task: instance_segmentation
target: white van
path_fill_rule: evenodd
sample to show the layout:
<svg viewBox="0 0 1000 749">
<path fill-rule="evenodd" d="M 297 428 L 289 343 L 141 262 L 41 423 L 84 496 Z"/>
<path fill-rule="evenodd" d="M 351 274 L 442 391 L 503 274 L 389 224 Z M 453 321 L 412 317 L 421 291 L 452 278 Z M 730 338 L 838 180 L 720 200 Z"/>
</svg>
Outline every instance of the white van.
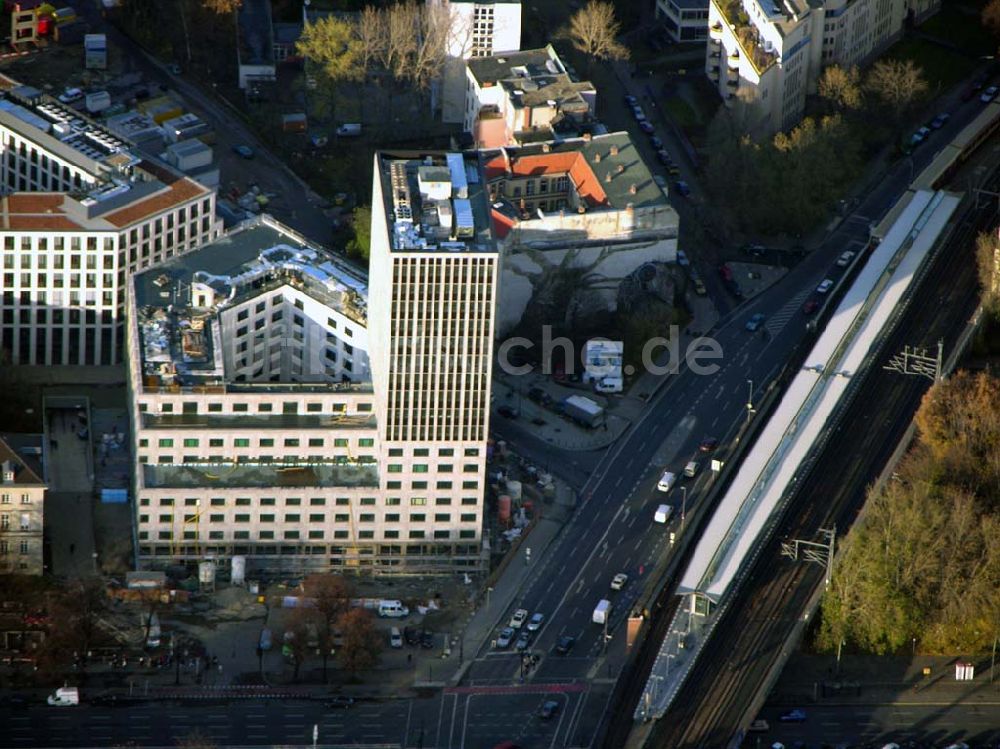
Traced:
<svg viewBox="0 0 1000 749">
<path fill-rule="evenodd" d="M 389 642 L 391 648 L 402 648 L 403 644 L 403 639 L 400 631 L 398 627 L 392 627 L 390 631 Z"/>
<path fill-rule="evenodd" d="M 664 471 L 657 485 L 658 492 L 669 492 L 676 482 L 676 474 L 669 471 Z"/>
<path fill-rule="evenodd" d="M 654 515 L 654 521 L 657 523 L 665 524 L 668 520 L 672 512 L 672 507 L 665 504 L 658 505 L 658 507 Z"/>
<path fill-rule="evenodd" d="M 46 699 L 49 706 L 79 706 L 79 692 L 77 687 L 60 687 Z"/>
<path fill-rule="evenodd" d="M 383 600 L 379 602 L 378 615 L 381 617 L 396 618 L 402 618 L 409 615 L 409 609 L 402 604 L 399 600 Z"/>
<path fill-rule="evenodd" d="M 697 475 L 700 465 L 698 461 L 691 460 L 687 463 L 684 470 L 684 475 L 689 478 L 693 478 Z"/>
<path fill-rule="evenodd" d="M 596 382 L 594 386 L 596 392 L 605 393 L 621 393 L 623 390 L 623 380 L 619 377 L 604 377 Z"/>
<path fill-rule="evenodd" d="M 599 624 L 606 624 L 610 612 L 611 606 L 610 600 L 605 599 L 601 599 L 595 608 L 592 615 L 592 622 Z"/>
</svg>

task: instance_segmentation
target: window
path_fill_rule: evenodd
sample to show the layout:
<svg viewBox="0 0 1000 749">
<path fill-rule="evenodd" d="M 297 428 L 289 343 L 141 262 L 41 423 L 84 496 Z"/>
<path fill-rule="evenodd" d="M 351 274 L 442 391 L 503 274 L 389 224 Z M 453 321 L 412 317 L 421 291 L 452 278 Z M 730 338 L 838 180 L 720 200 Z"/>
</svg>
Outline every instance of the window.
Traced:
<svg viewBox="0 0 1000 749">
<path fill-rule="evenodd" d="M 261 438 L 259 441 L 259 447 L 274 447 L 274 442 L 273 438 Z"/>
<path fill-rule="evenodd" d="M 460 522 L 476 522 L 477 517 L 475 513 L 464 513 L 460 515 Z"/>
<path fill-rule="evenodd" d="M 297 438 L 286 438 L 284 441 L 284 447 L 298 447 L 300 444 L 300 440 Z"/>
<path fill-rule="evenodd" d="M 415 448 L 413 452 L 414 457 L 429 457 L 429 449 L 425 448 Z"/>
<path fill-rule="evenodd" d="M 310 506 L 325 506 L 326 502 L 324 497 L 315 497 L 310 499 Z"/>
<path fill-rule="evenodd" d="M 359 516 L 359 521 L 363 523 L 371 522 L 375 522 L 375 513 L 361 513 Z"/>
<path fill-rule="evenodd" d="M 478 488 L 478 481 L 462 481 L 462 489 L 473 489 L 473 490 Z"/>
<path fill-rule="evenodd" d="M 478 504 L 477 498 L 473 497 L 463 497 L 461 503 L 465 506 L 470 506 L 468 505 L 474 506 Z"/>
<path fill-rule="evenodd" d="M 237 403 L 233 405 L 232 409 L 234 413 L 244 413 L 248 412 L 248 404 L 244 403 Z"/>
<path fill-rule="evenodd" d="M 209 447 L 224 447 L 224 440 L 220 438 L 211 438 L 209 441 Z"/>
<path fill-rule="evenodd" d="M 195 438 L 185 438 L 183 441 L 183 446 L 186 448 L 195 447 L 199 447 L 199 439 Z"/>
<path fill-rule="evenodd" d="M 460 530 L 459 537 L 463 539 L 474 539 L 476 536 L 476 530 Z"/>
<path fill-rule="evenodd" d="M 388 452 L 389 457 L 403 457 L 403 450 L 400 448 L 390 448 Z"/>
<path fill-rule="evenodd" d="M 250 440 L 247 438 L 235 438 L 234 441 L 234 447 L 239 448 L 246 448 L 250 446 Z"/>
<path fill-rule="evenodd" d="M 465 448 L 464 453 L 465 457 L 479 457 L 479 448 Z"/>
<path fill-rule="evenodd" d="M 234 522 L 241 523 L 250 523 L 250 514 L 236 514 L 234 517 Z"/>
<path fill-rule="evenodd" d="M 283 535 L 284 539 L 289 540 L 297 540 L 300 536 L 299 531 L 295 530 L 286 530 Z"/>
<path fill-rule="evenodd" d="M 449 513 L 435 513 L 434 518 L 435 522 L 442 522 L 446 523 L 450 522 L 451 517 Z"/>
<path fill-rule="evenodd" d="M 158 446 L 162 448 L 173 448 L 173 438 L 162 438 L 158 440 Z"/>
<path fill-rule="evenodd" d="M 443 473 L 451 473 L 453 470 L 453 464 L 439 464 L 438 468 L 438 472 Z"/>
<path fill-rule="evenodd" d="M 463 472 L 468 473 L 476 473 L 478 470 L 478 466 L 475 464 L 463 464 Z"/>
<path fill-rule="evenodd" d="M 410 499 L 410 506 L 426 506 L 426 498 L 422 497 L 414 497 Z"/>
<path fill-rule="evenodd" d="M 402 473 L 402 464 L 388 464 L 387 469 L 387 473 Z"/>
<path fill-rule="evenodd" d="M 251 506 L 251 498 L 247 497 L 240 497 L 235 500 L 236 506 Z"/>
<path fill-rule="evenodd" d="M 454 448 L 439 448 L 438 453 L 439 457 L 452 457 L 454 454 Z"/>
<path fill-rule="evenodd" d="M 411 488 L 415 490 L 423 490 L 427 489 L 428 482 L 424 481 L 412 481 L 411 484 Z"/>
<path fill-rule="evenodd" d="M 360 506 L 376 506 L 376 497 L 364 497 L 360 499 Z"/>
<path fill-rule="evenodd" d="M 290 497 L 285 499 L 286 506 L 297 506 L 301 504 L 301 498 L 294 497 Z"/>
<path fill-rule="evenodd" d="M 401 489 L 402 482 L 398 481 L 388 481 L 386 485 L 387 485 L 387 489 L 392 490 L 397 490 Z"/>
<path fill-rule="evenodd" d="M 174 502 L 173 498 L 162 497 L 159 502 L 160 506 L 173 506 Z"/>
<path fill-rule="evenodd" d="M 446 539 L 450 538 L 450 530 L 435 530 L 433 538 L 438 539 Z"/>
<path fill-rule="evenodd" d="M 260 517 L 260 523 L 273 523 L 275 520 L 275 514 L 261 514 Z"/>
<path fill-rule="evenodd" d="M 386 506 L 397 506 L 401 505 L 401 498 L 397 497 L 388 497 L 385 501 Z"/>
<path fill-rule="evenodd" d="M 374 438 L 359 438 L 358 443 L 358 447 L 374 447 Z"/>
<path fill-rule="evenodd" d="M 308 530 L 308 538 L 311 540 L 322 540 L 324 537 L 324 530 Z"/>
<path fill-rule="evenodd" d="M 308 447 L 324 447 L 324 438 L 310 438 L 308 442 Z"/>
<path fill-rule="evenodd" d="M 309 516 L 309 522 L 320 523 L 325 522 L 325 513 L 311 513 Z"/>
<path fill-rule="evenodd" d="M 439 506 L 447 506 L 451 505 L 451 497 L 439 497 L 435 499 L 435 504 Z"/>
<path fill-rule="evenodd" d="M 284 523 L 300 523 L 300 515 L 296 513 L 297 514 L 288 514 L 286 513 L 284 517 Z"/>
<path fill-rule="evenodd" d="M 421 539 L 425 538 L 425 532 L 422 530 L 409 530 L 409 539 Z"/>
<path fill-rule="evenodd" d="M 334 443 L 334 447 L 348 447 L 348 440 L 345 438 L 335 438 Z"/>
<path fill-rule="evenodd" d="M 385 515 L 385 522 L 399 522 L 401 516 L 397 513 L 389 513 Z"/>
<path fill-rule="evenodd" d="M 436 488 L 440 490 L 450 490 L 452 487 L 452 481 L 436 481 Z"/>
</svg>

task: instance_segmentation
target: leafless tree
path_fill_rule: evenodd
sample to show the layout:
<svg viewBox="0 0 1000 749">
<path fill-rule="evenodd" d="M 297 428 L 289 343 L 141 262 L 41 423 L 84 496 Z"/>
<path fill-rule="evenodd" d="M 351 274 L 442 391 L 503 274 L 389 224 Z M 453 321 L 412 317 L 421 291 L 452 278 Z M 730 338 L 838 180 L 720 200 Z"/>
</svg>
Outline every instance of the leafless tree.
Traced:
<svg viewBox="0 0 1000 749">
<path fill-rule="evenodd" d="M 910 60 L 880 60 L 874 64 L 865 81 L 865 86 L 889 111 L 894 120 L 899 123 L 910 108 L 916 104 L 928 88 L 922 69 Z"/>
<path fill-rule="evenodd" d="M 340 658 L 345 669 L 353 675 L 360 671 L 374 666 L 381 651 L 382 642 L 374 626 L 371 613 L 361 608 L 352 608 L 338 620 L 343 633 L 343 644 L 340 650 Z"/>
<path fill-rule="evenodd" d="M 829 101 L 836 108 L 846 110 L 855 110 L 860 108 L 863 102 L 860 74 L 857 67 L 844 68 L 834 65 L 826 68 L 820 78 L 818 85 L 818 92 L 821 97 Z"/>
<path fill-rule="evenodd" d="M 627 59 L 629 55 L 628 49 L 616 40 L 622 28 L 615 16 L 614 5 L 608 0 L 589 0 L 586 6 L 577 11 L 570 19 L 569 27 L 562 33 L 568 38 L 576 49 L 590 58 L 600 60 L 616 60 Z"/>
<path fill-rule="evenodd" d="M 354 593 L 352 584 L 342 576 L 317 574 L 308 576 L 303 582 L 303 588 L 306 595 L 313 600 L 315 604 L 311 611 L 315 612 L 317 632 L 323 665 L 324 683 L 327 677 L 328 658 L 334 647 L 334 642 L 341 617 L 350 609 L 350 601 Z"/>
</svg>

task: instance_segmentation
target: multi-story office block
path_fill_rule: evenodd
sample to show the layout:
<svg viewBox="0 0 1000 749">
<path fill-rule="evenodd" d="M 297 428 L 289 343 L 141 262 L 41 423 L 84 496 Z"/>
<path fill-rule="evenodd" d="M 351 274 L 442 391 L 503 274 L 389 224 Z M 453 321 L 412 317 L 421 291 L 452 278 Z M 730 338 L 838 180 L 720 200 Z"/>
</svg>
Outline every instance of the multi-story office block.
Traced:
<svg viewBox="0 0 1000 749">
<path fill-rule="evenodd" d="M 38 91 L 3 78 L 0 82 L 0 185 L 5 193 L 0 202 L 0 357 L 13 364 L 111 364 L 122 360 L 121 336 L 126 274 L 189 250 L 221 232 L 221 222 L 215 217 L 215 193 L 159 163 L 137 155 L 129 143 Z"/>
<path fill-rule="evenodd" d="M 497 261 L 478 157 L 457 154 L 376 155 L 370 293 L 367 277 L 267 217 L 244 224 L 211 244 L 136 275 L 129 292 L 129 379 L 138 469 L 136 517 L 140 565 L 150 568 L 210 558 L 246 557 L 248 569 L 262 575 L 350 568 L 377 574 L 449 573 L 480 568 L 482 561 L 481 535 Z"/>
<path fill-rule="evenodd" d="M 445 64 L 442 79 L 441 97 L 442 117 L 444 122 L 462 123 L 464 118 L 466 85 L 465 61 L 472 58 L 490 56 L 500 52 L 520 50 L 521 40 L 521 0 L 427 0 L 428 6 L 440 8 L 447 15 L 449 26 Z"/>
<path fill-rule="evenodd" d="M 706 72 L 727 105 L 741 108 L 745 130 L 759 137 L 766 137 L 795 126 L 804 115 L 806 94 L 815 93 L 823 70 L 828 65 L 864 66 L 899 38 L 908 19 L 922 19 L 937 11 L 940 2 L 910 3 L 905 0 L 827 0 L 821 4 L 797 0 L 710 0 Z"/>
<path fill-rule="evenodd" d="M 667 35 L 673 42 L 692 42 L 705 40 L 708 33 L 709 0 L 656 0 L 655 9 L 655 18 L 663 24 Z"/>
<path fill-rule="evenodd" d="M 43 467 L 43 435 L 15 434 L 0 434 L 0 574 L 42 575 L 43 569 L 43 535 L 44 505 L 46 486 Z"/>
<path fill-rule="evenodd" d="M 472 133 L 477 148 L 494 148 L 534 141 L 555 140 L 557 131 L 562 138 L 579 134 L 580 127 L 591 121 L 596 111 L 596 90 L 590 82 L 573 80 L 550 44 L 547 48 L 472 58 L 467 63 L 467 86 L 464 131 Z"/>
</svg>

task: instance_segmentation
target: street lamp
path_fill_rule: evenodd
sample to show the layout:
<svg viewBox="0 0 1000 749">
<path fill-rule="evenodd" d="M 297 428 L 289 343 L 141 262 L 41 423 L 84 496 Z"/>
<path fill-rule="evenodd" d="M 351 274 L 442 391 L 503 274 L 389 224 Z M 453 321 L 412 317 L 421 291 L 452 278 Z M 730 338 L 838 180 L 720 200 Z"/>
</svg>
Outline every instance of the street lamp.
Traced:
<svg viewBox="0 0 1000 749">
<path fill-rule="evenodd" d="M 753 380 L 747 379 L 746 381 L 749 387 L 748 399 L 746 404 L 747 410 L 747 422 L 748 424 L 754 411 L 753 404 Z"/>
<path fill-rule="evenodd" d="M 494 590 L 492 586 L 488 586 L 486 590 L 486 606 L 488 611 L 490 608 L 490 595 Z"/>
<path fill-rule="evenodd" d="M 685 523 L 686 509 L 686 503 L 687 489 L 686 485 L 681 487 L 682 493 L 682 502 L 681 521 L 681 525 L 680 529 L 683 533 Z"/>
</svg>

